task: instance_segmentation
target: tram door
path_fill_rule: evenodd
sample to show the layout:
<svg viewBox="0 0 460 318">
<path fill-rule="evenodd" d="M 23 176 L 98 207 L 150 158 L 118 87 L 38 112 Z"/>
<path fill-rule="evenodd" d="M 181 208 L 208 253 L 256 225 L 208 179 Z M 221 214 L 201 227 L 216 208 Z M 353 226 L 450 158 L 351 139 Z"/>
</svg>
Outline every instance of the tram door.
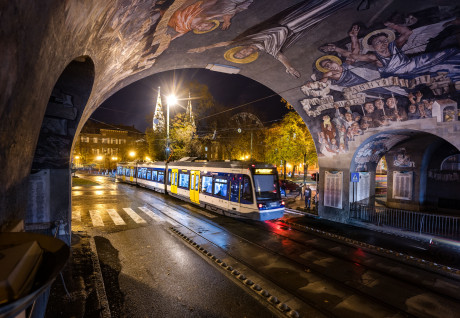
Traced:
<svg viewBox="0 0 460 318">
<path fill-rule="evenodd" d="M 191 201 L 195 203 L 199 203 L 199 185 L 200 175 L 200 171 L 193 171 L 192 169 L 191 173 L 190 192 L 190 197 Z"/>
<path fill-rule="evenodd" d="M 172 173 L 171 180 L 171 192 L 175 194 L 177 194 L 178 176 L 178 169 L 172 169 L 171 172 Z"/>
<path fill-rule="evenodd" d="M 134 182 L 134 174 L 135 173 L 134 169 L 135 171 L 134 167 L 129 167 L 129 180 L 130 182 Z"/>
<path fill-rule="evenodd" d="M 230 209 L 235 210 L 239 210 L 240 203 L 240 196 L 239 191 L 241 179 L 241 175 L 236 174 L 232 174 L 232 176 L 230 179 L 230 202 L 229 200 Z"/>
</svg>

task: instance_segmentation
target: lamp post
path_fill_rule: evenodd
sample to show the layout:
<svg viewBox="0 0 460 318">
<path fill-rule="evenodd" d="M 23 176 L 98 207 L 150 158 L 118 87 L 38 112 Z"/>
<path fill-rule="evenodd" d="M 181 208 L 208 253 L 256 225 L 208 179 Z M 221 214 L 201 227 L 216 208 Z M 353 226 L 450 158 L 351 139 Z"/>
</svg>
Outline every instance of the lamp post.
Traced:
<svg viewBox="0 0 460 318">
<path fill-rule="evenodd" d="M 170 143 L 169 126 L 170 110 L 170 106 L 172 106 L 176 104 L 177 103 L 177 99 L 176 96 L 172 95 L 169 95 L 167 98 L 167 117 L 166 130 L 167 134 L 166 153 L 166 158 L 167 162 L 169 160 L 170 150 Z"/>
</svg>

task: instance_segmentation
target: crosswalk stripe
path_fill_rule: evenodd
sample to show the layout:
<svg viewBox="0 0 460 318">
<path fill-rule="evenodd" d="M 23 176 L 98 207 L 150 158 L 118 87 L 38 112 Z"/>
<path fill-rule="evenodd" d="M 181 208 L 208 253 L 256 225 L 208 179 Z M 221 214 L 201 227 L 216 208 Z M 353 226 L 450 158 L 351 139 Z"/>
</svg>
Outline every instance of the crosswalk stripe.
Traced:
<svg viewBox="0 0 460 318">
<path fill-rule="evenodd" d="M 125 221 L 124 221 L 115 209 L 107 209 L 107 211 L 109 215 L 112 219 L 115 224 L 118 225 L 126 225 Z"/>
<path fill-rule="evenodd" d="M 79 210 L 74 210 L 76 211 L 72 211 L 72 220 L 76 221 L 81 222 L 81 211 Z"/>
<path fill-rule="evenodd" d="M 163 219 L 157 215 L 152 211 L 145 207 L 140 207 L 138 208 L 142 211 L 155 221 L 158 222 L 163 222 Z"/>
<path fill-rule="evenodd" d="M 137 223 L 147 223 L 146 221 L 130 208 L 123 208 L 124 211 Z"/>
<path fill-rule="evenodd" d="M 101 226 L 102 228 L 104 225 L 103 221 L 100 214 L 100 211 L 96 210 L 89 210 L 90 214 L 93 225 L 93 226 L 97 227 Z"/>
</svg>

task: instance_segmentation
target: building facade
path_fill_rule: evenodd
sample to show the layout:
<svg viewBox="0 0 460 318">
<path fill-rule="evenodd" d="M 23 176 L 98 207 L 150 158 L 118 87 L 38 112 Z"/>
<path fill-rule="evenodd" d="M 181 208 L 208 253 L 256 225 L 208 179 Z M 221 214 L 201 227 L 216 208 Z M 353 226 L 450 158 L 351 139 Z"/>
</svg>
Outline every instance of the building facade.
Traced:
<svg viewBox="0 0 460 318">
<path fill-rule="evenodd" d="M 73 166 L 78 169 L 114 170 L 116 167 L 117 162 L 139 159 L 145 159 L 145 134 L 139 131 L 132 126 L 102 124 L 91 120 L 88 120 L 78 137 L 73 152 Z"/>
</svg>

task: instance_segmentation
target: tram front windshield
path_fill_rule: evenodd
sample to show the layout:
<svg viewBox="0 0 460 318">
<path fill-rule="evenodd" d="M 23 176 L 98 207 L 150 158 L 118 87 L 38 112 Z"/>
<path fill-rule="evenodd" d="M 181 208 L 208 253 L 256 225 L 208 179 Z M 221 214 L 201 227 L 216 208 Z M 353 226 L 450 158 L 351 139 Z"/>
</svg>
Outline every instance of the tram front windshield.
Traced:
<svg viewBox="0 0 460 318">
<path fill-rule="evenodd" d="M 256 199 L 257 201 L 266 200 L 280 200 L 280 197 L 278 181 L 278 174 L 253 174 L 255 190 Z"/>
</svg>

